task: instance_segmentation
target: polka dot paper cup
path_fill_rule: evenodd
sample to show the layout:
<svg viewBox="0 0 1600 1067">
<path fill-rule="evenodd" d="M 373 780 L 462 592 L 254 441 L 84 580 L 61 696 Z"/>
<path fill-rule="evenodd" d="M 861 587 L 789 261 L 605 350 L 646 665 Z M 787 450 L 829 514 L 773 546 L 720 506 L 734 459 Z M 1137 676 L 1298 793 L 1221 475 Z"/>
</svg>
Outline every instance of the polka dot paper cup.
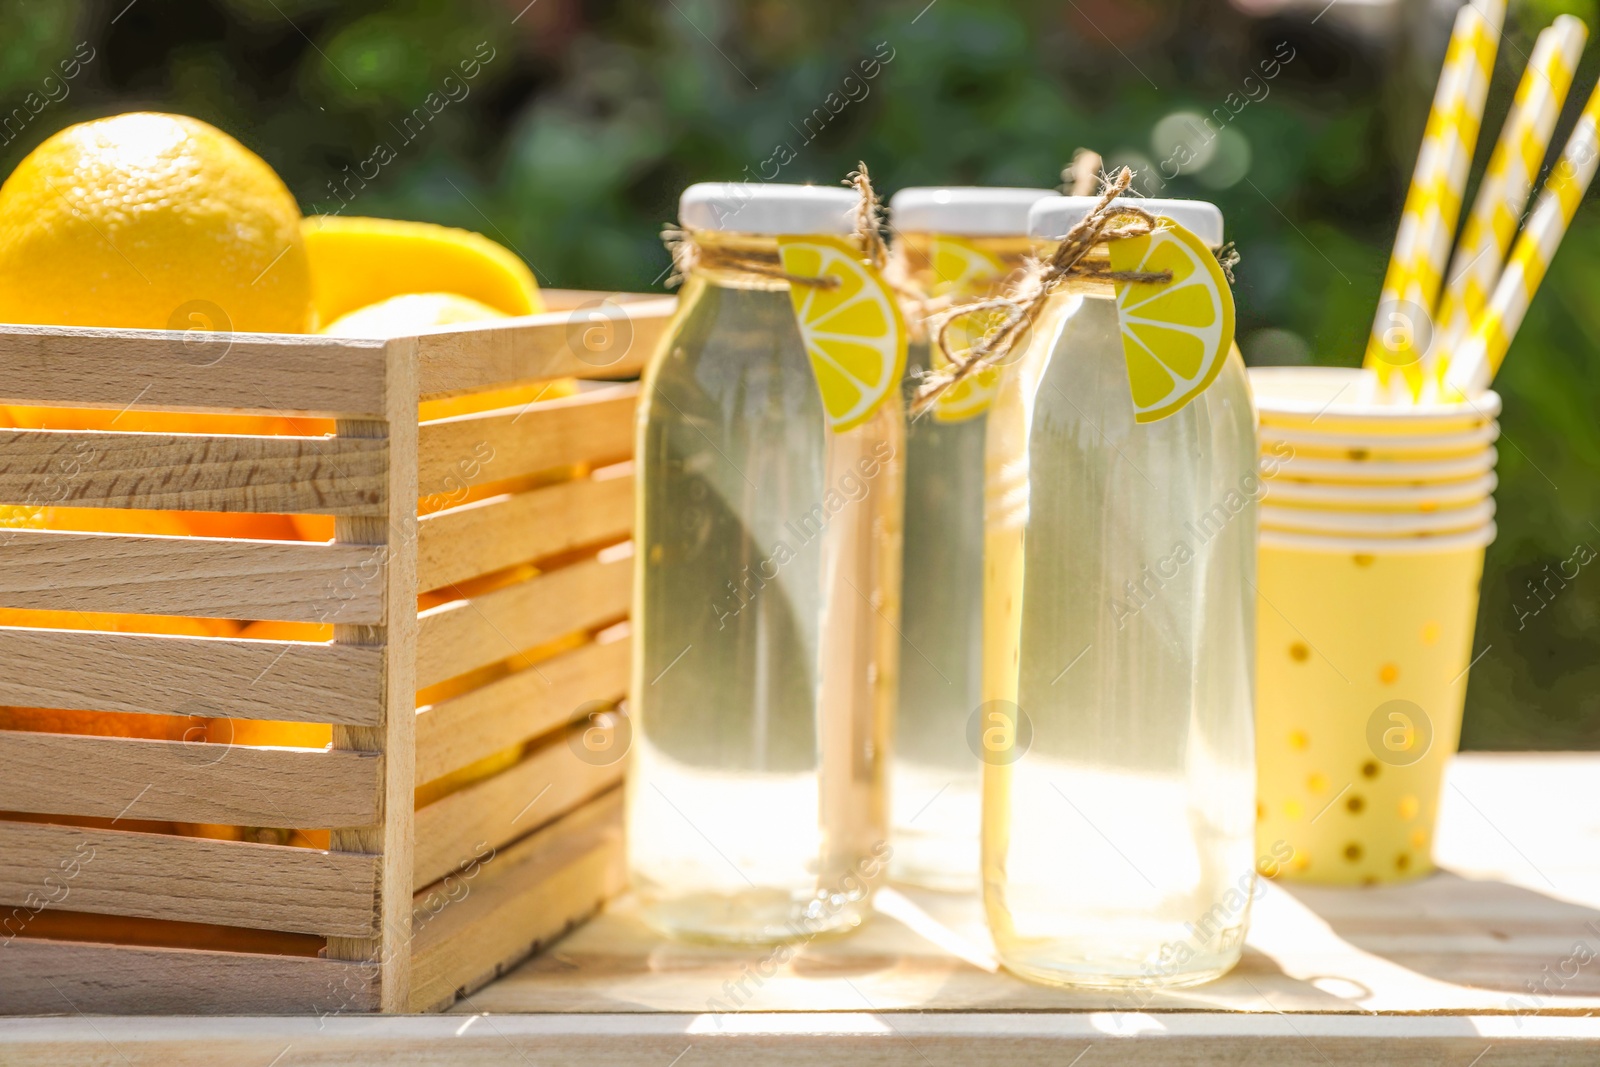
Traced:
<svg viewBox="0 0 1600 1067">
<path fill-rule="evenodd" d="M 1264 456 L 1289 452 L 1297 457 L 1340 460 L 1352 462 L 1381 461 L 1402 462 L 1450 459 L 1478 455 L 1499 440 L 1500 430 L 1498 422 L 1489 422 L 1470 430 L 1437 434 L 1338 433 L 1309 429 L 1287 428 L 1264 424 L 1259 431 L 1260 443 Z"/>
<path fill-rule="evenodd" d="M 1270 479 L 1307 484 L 1382 485 L 1419 485 L 1466 481 L 1480 478 L 1494 469 L 1498 458 L 1497 449 L 1490 447 L 1474 454 L 1455 457 L 1403 461 L 1385 460 L 1354 461 L 1313 457 L 1297 453 L 1285 458 L 1274 458 L 1277 462 L 1263 461 L 1263 474 L 1269 466 L 1272 471 Z"/>
<path fill-rule="evenodd" d="M 1445 509 L 1466 507 L 1488 499 L 1497 486 L 1497 476 L 1492 472 L 1477 478 L 1464 481 L 1417 485 L 1363 485 L 1307 483 L 1273 480 L 1266 483 L 1262 502 L 1276 507 L 1305 509 L 1311 511 L 1430 514 Z"/>
<path fill-rule="evenodd" d="M 1327 511 L 1262 504 L 1258 514 L 1261 529 L 1381 538 L 1413 537 L 1465 532 L 1480 528 L 1494 516 L 1494 500 L 1486 498 L 1464 506 L 1437 509 L 1430 512 L 1409 512 Z"/>
<path fill-rule="evenodd" d="M 1260 551 L 1257 666 L 1258 852 L 1275 856 L 1288 844 L 1291 857 L 1270 874 L 1292 880 L 1347 885 L 1398 882 L 1430 872 L 1432 839 L 1445 766 L 1457 747 L 1485 548 L 1495 535 L 1492 522 L 1476 530 L 1436 537 L 1395 540 L 1262 530 Z"/>
</svg>

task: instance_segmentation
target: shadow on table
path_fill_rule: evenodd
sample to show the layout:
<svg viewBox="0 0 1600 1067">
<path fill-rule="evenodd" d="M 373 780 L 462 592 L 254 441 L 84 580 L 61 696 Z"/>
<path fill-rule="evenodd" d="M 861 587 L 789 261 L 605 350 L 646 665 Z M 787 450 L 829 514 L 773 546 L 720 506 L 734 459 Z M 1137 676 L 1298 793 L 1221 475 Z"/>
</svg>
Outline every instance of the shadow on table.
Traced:
<svg viewBox="0 0 1600 1067">
<path fill-rule="evenodd" d="M 1499 880 L 1467 878 L 1442 870 L 1426 878 L 1406 884 L 1352 888 L 1280 883 L 1283 888 L 1330 925 L 1334 932 L 1355 947 L 1416 972 L 1453 984 L 1505 992 L 1529 1001 L 1564 996 L 1600 996 L 1600 911 Z"/>
<path fill-rule="evenodd" d="M 1111 1033 L 1138 1026 L 1143 1013 L 1177 1010 L 1274 1012 L 1351 1010 L 1347 999 L 1285 974 L 1273 958 L 1248 946 L 1238 967 L 1218 981 L 1187 989 L 1078 991 L 1029 984 L 1004 972 L 993 960 L 977 899 L 909 891 L 892 916 L 881 911 L 854 936 L 816 939 L 784 948 L 736 948 L 678 942 L 659 937 L 642 922 L 626 897 L 549 949 L 473 997 L 472 1010 L 520 1012 L 577 1011 L 664 1011 L 717 1014 L 756 1011 L 1055 1011 L 1102 1013 Z"/>
</svg>

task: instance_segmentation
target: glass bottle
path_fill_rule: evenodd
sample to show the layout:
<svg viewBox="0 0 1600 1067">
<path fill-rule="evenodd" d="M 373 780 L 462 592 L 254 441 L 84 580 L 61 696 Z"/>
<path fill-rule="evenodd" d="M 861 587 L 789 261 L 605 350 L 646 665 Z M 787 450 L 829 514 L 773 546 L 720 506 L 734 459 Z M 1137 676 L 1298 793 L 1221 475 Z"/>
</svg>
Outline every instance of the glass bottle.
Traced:
<svg viewBox="0 0 1600 1067">
<path fill-rule="evenodd" d="M 890 777 L 893 855 L 890 866 L 895 880 L 941 890 L 971 892 L 978 890 L 981 766 L 967 739 L 968 723 L 981 702 L 983 495 L 985 422 L 998 375 L 988 374 L 907 424 L 902 642 L 894 763 Z M 994 295 L 1033 249 L 1026 228 L 1029 208 L 1040 199 L 1059 195 L 1043 188 L 904 188 L 890 199 L 895 266 L 913 290 L 934 299 L 957 304 Z M 908 394 L 918 386 L 920 373 L 930 369 L 930 341 L 922 324 L 913 322 L 906 381 Z"/>
<path fill-rule="evenodd" d="M 885 777 L 896 675 L 904 418 L 899 395 L 891 394 L 865 423 L 841 433 L 830 430 L 779 262 L 777 235 L 851 235 L 857 196 L 839 188 L 710 182 L 689 187 L 680 202 L 680 222 L 698 253 L 681 290 L 677 313 L 643 376 L 639 411 L 631 767 L 626 800 L 630 873 L 647 920 L 672 935 L 734 943 L 777 943 L 859 925 L 888 852 Z"/>
<path fill-rule="evenodd" d="M 1254 416 L 1246 373 L 1235 347 L 1210 387 L 1173 415 L 1141 425 L 1134 416 L 1113 288 L 1109 282 L 1069 281 L 1051 294 L 1018 366 L 1004 376 L 989 422 L 985 569 L 985 720 L 995 741 L 984 767 L 983 875 L 986 911 L 1001 960 L 1014 973 L 1049 984 L 1118 987 L 1189 985 L 1225 973 L 1239 959 L 1255 887 L 1253 689 L 1257 472 Z M 1215 248 L 1222 241 L 1222 218 L 1215 206 L 1192 201 L 1139 200 L 1140 207 L 1173 219 Z M 1091 198 L 1066 197 L 1039 205 L 1030 216 L 1030 232 L 1052 240 L 1066 233 L 1094 204 Z"/>
</svg>

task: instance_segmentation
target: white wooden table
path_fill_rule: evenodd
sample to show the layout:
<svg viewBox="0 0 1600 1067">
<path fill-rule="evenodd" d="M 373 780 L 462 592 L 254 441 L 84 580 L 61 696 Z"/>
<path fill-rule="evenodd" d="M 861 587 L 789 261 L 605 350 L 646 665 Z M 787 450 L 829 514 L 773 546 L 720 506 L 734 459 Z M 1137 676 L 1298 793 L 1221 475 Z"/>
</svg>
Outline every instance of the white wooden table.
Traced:
<svg viewBox="0 0 1600 1067">
<path fill-rule="evenodd" d="M 1344 890 L 1271 884 L 1256 905 L 1246 955 L 1237 970 L 1213 984 L 1132 1001 L 1115 995 L 1072 993 L 1027 985 L 994 968 L 976 901 L 890 891 L 877 919 L 853 938 L 807 944 L 781 965 L 762 950 L 734 951 L 664 942 L 637 923 L 626 899 L 520 968 L 466 998 L 443 1017 L 147 1018 L 69 1016 L 0 1020 L 0 1065 L 26 1067 L 78 1063 L 172 1067 L 205 1064 L 553 1064 L 578 1063 L 676 1065 L 838 1062 L 921 1065 L 986 1063 L 1129 1064 L 1600 1064 L 1600 753 L 1461 756 L 1452 767 L 1437 838 L 1437 856 L 1447 871 L 1406 886 Z"/>
</svg>

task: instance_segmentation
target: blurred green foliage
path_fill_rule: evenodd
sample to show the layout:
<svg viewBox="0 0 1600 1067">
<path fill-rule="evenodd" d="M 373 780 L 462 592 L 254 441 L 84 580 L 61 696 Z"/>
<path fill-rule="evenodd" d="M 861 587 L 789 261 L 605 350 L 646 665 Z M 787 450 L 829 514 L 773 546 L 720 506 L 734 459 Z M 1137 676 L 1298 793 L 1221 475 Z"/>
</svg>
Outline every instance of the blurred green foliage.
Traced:
<svg viewBox="0 0 1600 1067">
<path fill-rule="evenodd" d="M 45 136 L 72 122 L 141 107 L 193 114 L 232 132 L 276 167 L 307 210 L 426 219 L 480 230 L 517 249 L 547 285 L 626 289 L 658 288 L 669 264 L 658 237 L 683 187 L 696 180 L 754 177 L 833 183 L 864 158 L 885 195 L 904 185 L 946 183 L 1047 185 L 1081 144 L 1140 167 L 1143 180 L 1166 173 L 1182 114 L 1228 114 L 1224 131 L 1160 191 L 1217 200 L 1244 255 L 1237 292 L 1241 343 L 1252 362 L 1358 362 L 1449 27 L 1450 11 L 1402 0 L 1389 26 L 1361 31 L 1313 6 L 1255 19 L 1218 0 L 1105 0 L 859 4 L 842 0 L 672 0 L 667 4 L 562 0 L 110 0 L 104 3 L 12 0 L 0 8 L 0 102 L 11 117 L 0 150 L 5 172 Z M 1535 601 L 1528 587 L 1581 544 L 1600 550 L 1600 299 L 1600 212 L 1584 207 L 1497 383 L 1505 398 L 1498 540 L 1488 554 L 1464 737 L 1468 748 L 1600 748 L 1600 563 Z M 1535 32 L 1563 10 L 1595 22 L 1595 0 L 1526 0 L 1513 4 L 1485 129 L 1498 129 Z M 95 57 L 63 84 L 59 66 L 83 41 Z M 395 154 L 370 180 L 358 174 L 380 144 Z M 1597 72 L 1585 61 L 1573 96 L 1587 94 Z M 1564 138 L 1579 108 L 1571 101 L 1557 137 Z M 470 79 L 462 63 L 486 55 Z"/>
</svg>

